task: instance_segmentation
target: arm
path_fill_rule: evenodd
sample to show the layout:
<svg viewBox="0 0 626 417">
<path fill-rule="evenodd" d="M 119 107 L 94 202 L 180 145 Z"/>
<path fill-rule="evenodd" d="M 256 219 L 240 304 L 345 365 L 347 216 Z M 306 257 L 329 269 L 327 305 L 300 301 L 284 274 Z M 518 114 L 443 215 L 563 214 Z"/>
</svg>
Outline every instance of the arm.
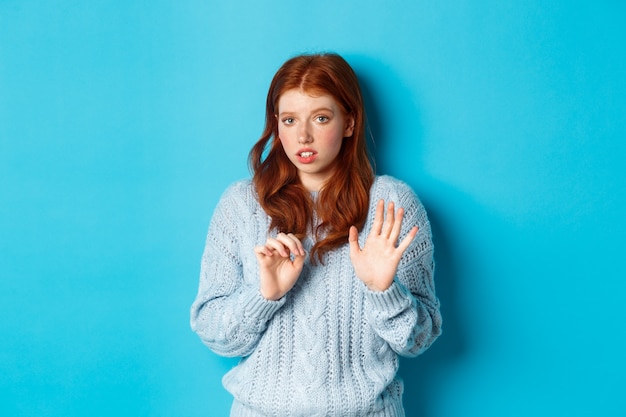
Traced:
<svg viewBox="0 0 626 417">
<path fill-rule="evenodd" d="M 366 292 L 367 316 L 374 330 L 397 353 L 406 356 L 416 356 L 428 348 L 441 332 L 441 317 L 439 309 L 439 302 L 435 294 L 433 278 L 434 266 L 430 227 L 424 208 L 411 190 L 407 189 L 396 198 L 400 208 L 394 219 L 393 207 L 389 204 L 385 221 L 375 218 L 373 226 L 361 252 L 373 266 L 359 269 L 366 271 L 360 274 L 354 259 L 355 271 L 367 286 Z M 385 230 L 389 230 L 388 235 L 396 257 L 391 256 L 380 260 L 377 255 L 386 251 L 379 249 L 367 253 L 368 246 L 380 235 L 386 235 Z M 352 235 L 351 241 L 354 248 L 356 236 Z M 382 211 L 379 205 L 376 218 Z M 386 252 L 393 253 L 388 247 Z M 388 268 L 380 268 L 384 264 Z M 414 226 L 418 228 L 416 234 Z M 392 230 L 397 229 L 397 233 Z"/>
<path fill-rule="evenodd" d="M 239 247 L 243 233 L 253 233 L 245 227 L 245 222 L 249 222 L 254 217 L 245 212 L 245 199 L 240 188 L 229 189 L 222 198 L 216 209 L 210 224 L 201 264 L 200 280 L 197 296 L 191 307 L 191 326 L 205 344 L 218 354 L 225 356 L 247 356 L 253 351 L 274 314 L 284 303 L 284 299 L 275 301 L 266 300 L 260 293 L 258 285 L 251 285 L 244 280 L 244 270 Z"/>
</svg>

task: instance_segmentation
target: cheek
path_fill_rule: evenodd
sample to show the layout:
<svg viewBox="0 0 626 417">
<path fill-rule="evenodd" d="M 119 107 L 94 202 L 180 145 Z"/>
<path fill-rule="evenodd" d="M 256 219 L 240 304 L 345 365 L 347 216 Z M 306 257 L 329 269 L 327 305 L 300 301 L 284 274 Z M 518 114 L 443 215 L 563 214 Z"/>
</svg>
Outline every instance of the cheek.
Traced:
<svg viewBox="0 0 626 417">
<path fill-rule="evenodd" d="M 339 129 L 336 129 L 336 130 L 327 136 L 327 143 L 332 147 L 337 149 L 341 148 L 344 139 L 343 138 L 343 130 Z"/>
<path fill-rule="evenodd" d="M 286 143 L 282 138 L 280 135 L 274 142 L 274 148 L 281 148 L 287 151 L 287 147 Z"/>
<path fill-rule="evenodd" d="M 288 131 L 285 130 L 280 127 L 278 127 L 277 131 L 277 135 L 280 142 L 284 144 L 283 145 L 289 140 L 289 136 Z"/>
<path fill-rule="evenodd" d="M 287 138 L 284 134 L 280 134 L 280 130 L 279 132 L 279 136 L 274 141 L 274 148 L 278 149 L 282 149 L 285 154 L 289 155 L 291 154 L 293 150 L 288 137 Z"/>
</svg>

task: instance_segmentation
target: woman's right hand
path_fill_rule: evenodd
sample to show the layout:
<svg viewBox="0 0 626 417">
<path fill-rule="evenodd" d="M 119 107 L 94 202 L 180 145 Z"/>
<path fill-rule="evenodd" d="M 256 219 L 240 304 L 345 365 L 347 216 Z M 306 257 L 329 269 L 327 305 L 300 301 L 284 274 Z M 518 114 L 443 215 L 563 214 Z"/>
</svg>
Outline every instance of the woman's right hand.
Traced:
<svg viewBox="0 0 626 417">
<path fill-rule="evenodd" d="M 294 285 L 299 277 L 303 267 L 306 255 L 302 243 L 295 235 L 291 234 L 280 233 L 274 238 L 268 238 L 265 244 L 254 248 L 254 250 L 260 269 L 260 291 L 263 297 L 269 300 L 278 300 L 288 292 Z M 291 256 L 293 253 L 293 261 Z"/>
</svg>

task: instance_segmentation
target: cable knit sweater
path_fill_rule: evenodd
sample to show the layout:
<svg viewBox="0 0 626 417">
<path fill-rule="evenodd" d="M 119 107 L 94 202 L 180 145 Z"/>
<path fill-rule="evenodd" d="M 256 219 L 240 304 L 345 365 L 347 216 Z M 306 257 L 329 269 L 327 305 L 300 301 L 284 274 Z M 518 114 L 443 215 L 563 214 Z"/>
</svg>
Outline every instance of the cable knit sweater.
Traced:
<svg viewBox="0 0 626 417">
<path fill-rule="evenodd" d="M 349 257 L 349 244 L 324 255 L 324 264 L 311 265 L 308 257 L 297 283 L 285 296 L 275 302 L 264 299 L 259 290 L 259 270 L 253 248 L 266 242 L 270 220 L 259 204 L 250 180 L 237 182 L 227 189 L 215 210 L 209 229 L 202 260 L 198 294 L 191 308 L 191 326 L 206 345 L 219 355 L 242 357 L 241 361 L 223 377 L 223 385 L 235 397 L 230 416 L 403 416 L 402 381 L 396 378 L 398 355 L 415 356 L 426 350 L 441 332 L 441 318 L 433 280 L 434 263 L 430 226 L 423 206 L 407 185 L 391 177 L 379 175 L 371 188 L 369 214 L 359 237 L 361 248 L 372 225 L 376 203 L 381 198 L 405 209 L 401 240 L 414 224 L 419 226 L 419 232 L 403 256 L 391 287 L 383 292 L 370 291 L 356 276 Z M 308 253 L 313 243 L 311 238 L 305 238 L 303 244 Z"/>
</svg>

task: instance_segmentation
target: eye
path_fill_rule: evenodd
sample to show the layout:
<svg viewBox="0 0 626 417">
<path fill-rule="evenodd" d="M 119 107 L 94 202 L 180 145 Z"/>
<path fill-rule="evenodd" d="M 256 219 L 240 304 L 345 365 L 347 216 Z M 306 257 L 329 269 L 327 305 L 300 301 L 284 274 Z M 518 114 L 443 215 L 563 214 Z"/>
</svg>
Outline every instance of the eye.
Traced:
<svg viewBox="0 0 626 417">
<path fill-rule="evenodd" d="M 294 118 L 290 117 L 287 117 L 282 120 L 282 122 L 286 125 L 290 125 L 294 123 L 295 122 Z"/>
<path fill-rule="evenodd" d="M 322 115 L 316 117 L 316 120 L 321 123 L 325 123 L 329 121 L 330 119 L 329 117 Z"/>
</svg>

